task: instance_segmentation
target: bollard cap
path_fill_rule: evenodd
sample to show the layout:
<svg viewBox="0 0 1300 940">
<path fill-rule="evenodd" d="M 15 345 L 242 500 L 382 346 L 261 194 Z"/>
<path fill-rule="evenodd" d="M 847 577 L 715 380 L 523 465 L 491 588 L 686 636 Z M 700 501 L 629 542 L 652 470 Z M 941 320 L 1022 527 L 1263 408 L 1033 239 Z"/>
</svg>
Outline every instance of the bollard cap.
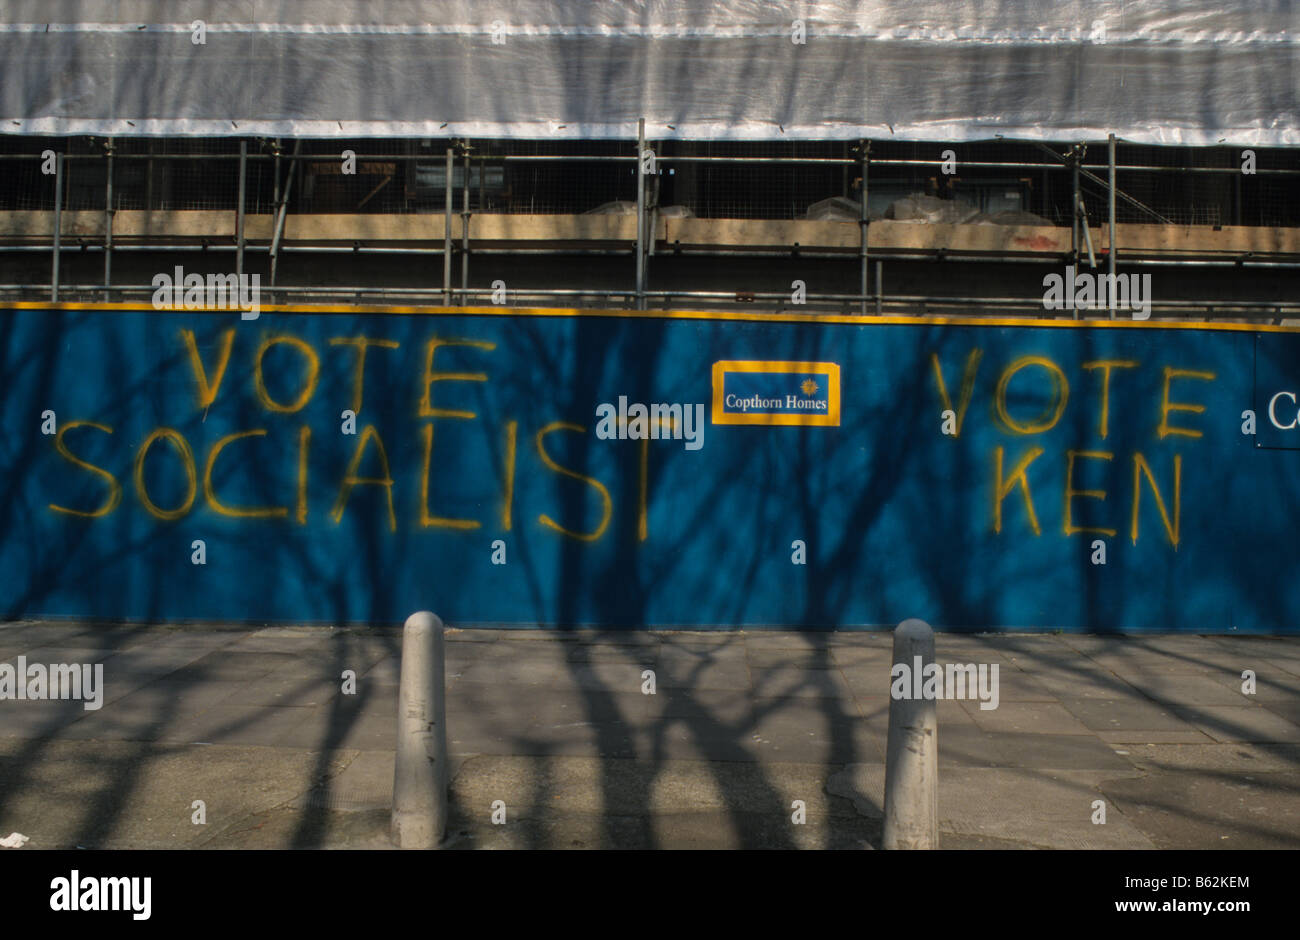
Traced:
<svg viewBox="0 0 1300 940">
<path fill-rule="evenodd" d="M 925 621 L 915 618 L 909 618 L 898 625 L 894 632 L 895 637 L 914 640 L 921 640 L 933 638 L 933 630 Z"/>
<path fill-rule="evenodd" d="M 425 610 L 415 612 L 408 617 L 405 622 L 405 629 L 423 629 L 442 630 L 443 624 L 441 620 L 437 615 L 430 611 Z"/>
</svg>

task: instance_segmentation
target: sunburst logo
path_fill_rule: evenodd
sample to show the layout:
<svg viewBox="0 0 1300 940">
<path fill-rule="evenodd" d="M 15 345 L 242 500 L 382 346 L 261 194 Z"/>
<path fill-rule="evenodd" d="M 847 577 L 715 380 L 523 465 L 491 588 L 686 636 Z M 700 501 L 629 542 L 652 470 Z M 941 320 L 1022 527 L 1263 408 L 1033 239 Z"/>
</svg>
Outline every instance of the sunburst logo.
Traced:
<svg viewBox="0 0 1300 940">
<path fill-rule="evenodd" d="M 809 378 L 802 383 L 800 387 L 805 396 L 812 397 L 819 389 L 818 385 L 813 379 Z"/>
</svg>

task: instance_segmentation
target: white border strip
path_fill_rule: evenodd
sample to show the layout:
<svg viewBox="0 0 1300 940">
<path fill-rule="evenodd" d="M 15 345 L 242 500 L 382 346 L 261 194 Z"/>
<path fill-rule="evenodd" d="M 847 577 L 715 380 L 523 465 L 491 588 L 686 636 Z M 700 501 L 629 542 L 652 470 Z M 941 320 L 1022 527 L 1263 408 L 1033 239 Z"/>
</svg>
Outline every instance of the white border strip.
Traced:
<svg viewBox="0 0 1300 940">
<path fill-rule="evenodd" d="M 222 120 L 177 118 L 128 120 L 51 117 L 22 119 L 0 116 L 0 135 L 79 136 L 148 136 L 299 137 L 324 139 L 384 137 L 539 139 L 635 139 L 636 123 L 491 122 L 283 120 Z M 1030 141 L 1105 140 L 1111 129 L 1099 127 L 1042 125 L 990 125 L 971 121 L 917 125 L 868 125 L 841 123 L 781 125 L 766 121 L 728 122 L 664 122 L 647 119 L 647 136 L 656 140 L 856 140 L 861 138 L 964 142 L 1000 139 Z M 1123 128 L 1122 139 L 1128 143 L 1197 146 L 1213 145 L 1275 147 L 1300 145 L 1300 127 L 1208 129 L 1162 125 Z"/>
</svg>

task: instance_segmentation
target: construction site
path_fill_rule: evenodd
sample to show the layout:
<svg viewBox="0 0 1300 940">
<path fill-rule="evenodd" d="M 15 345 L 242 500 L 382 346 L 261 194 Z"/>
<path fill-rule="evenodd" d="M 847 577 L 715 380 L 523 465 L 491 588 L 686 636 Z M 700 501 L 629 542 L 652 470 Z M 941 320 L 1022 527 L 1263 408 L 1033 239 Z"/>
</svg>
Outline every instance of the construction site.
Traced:
<svg viewBox="0 0 1300 940">
<path fill-rule="evenodd" d="M 1151 274 L 1154 317 L 1281 321 L 1294 315 L 1300 247 L 1300 173 L 1293 148 L 1155 146 L 1111 141 L 849 142 L 536 141 L 429 138 L 413 140 L 47 138 L 0 136 L 0 296 L 16 300 L 148 300 L 153 272 L 171 270 L 257 272 L 265 302 L 538 306 L 640 309 L 690 308 L 908 316 L 975 313 L 1044 317 L 1043 276 L 1069 265 L 1082 272 Z"/>
<path fill-rule="evenodd" d="M 1287 2 L 1119 0 L 503 0 L 499 3 L 335 0 L 6 0 L 0 11 L 0 854 L 41 877 L 20 904 L 75 911 L 81 849 L 1024 849 L 1161 851 L 971 866 L 930 855 L 944 913 L 995 897 L 1008 913 L 1233 912 L 1260 907 L 1259 852 L 1203 864 L 1193 852 L 1300 848 L 1300 11 Z M 251 895 L 345 880 L 325 862 L 243 851 Z M 348 889 L 369 898 L 435 870 L 386 857 L 348 867 Z M 163 905 L 191 895 L 188 864 L 145 859 Z M 903 898 L 918 868 L 881 863 L 878 886 Z M 437 869 L 439 886 L 492 880 Z"/>
</svg>

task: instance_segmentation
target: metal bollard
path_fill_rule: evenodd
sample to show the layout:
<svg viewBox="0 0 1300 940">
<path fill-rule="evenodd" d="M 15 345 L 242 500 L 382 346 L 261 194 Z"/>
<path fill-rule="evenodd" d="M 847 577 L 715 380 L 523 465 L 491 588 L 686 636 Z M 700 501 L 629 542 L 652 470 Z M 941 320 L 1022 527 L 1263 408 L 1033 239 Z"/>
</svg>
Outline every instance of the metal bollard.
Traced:
<svg viewBox="0 0 1300 940">
<path fill-rule="evenodd" d="M 445 657 L 443 623 L 434 613 L 420 610 L 405 621 L 401 658 L 397 744 L 391 829 L 393 839 L 400 848 L 437 848 L 446 832 L 448 768 L 445 716 Z"/>
<path fill-rule="evenodd" d="M 938 847 L 937 780 L 938 766 L 937 735 L 937 704 L 934 698 L 925 698 L 916 694 L 924 679 L 921 669 L 936 660 L 934 634 L 929 625 L 919 619 L 907 619 L 894 630 L 893 665 L 905 664 L 911 684 L 905 698 L 892 696 L 895 669 L 891 666 L 891 688 L 885 780 L 883 849 L 934 849 Z"/>
</svg>

